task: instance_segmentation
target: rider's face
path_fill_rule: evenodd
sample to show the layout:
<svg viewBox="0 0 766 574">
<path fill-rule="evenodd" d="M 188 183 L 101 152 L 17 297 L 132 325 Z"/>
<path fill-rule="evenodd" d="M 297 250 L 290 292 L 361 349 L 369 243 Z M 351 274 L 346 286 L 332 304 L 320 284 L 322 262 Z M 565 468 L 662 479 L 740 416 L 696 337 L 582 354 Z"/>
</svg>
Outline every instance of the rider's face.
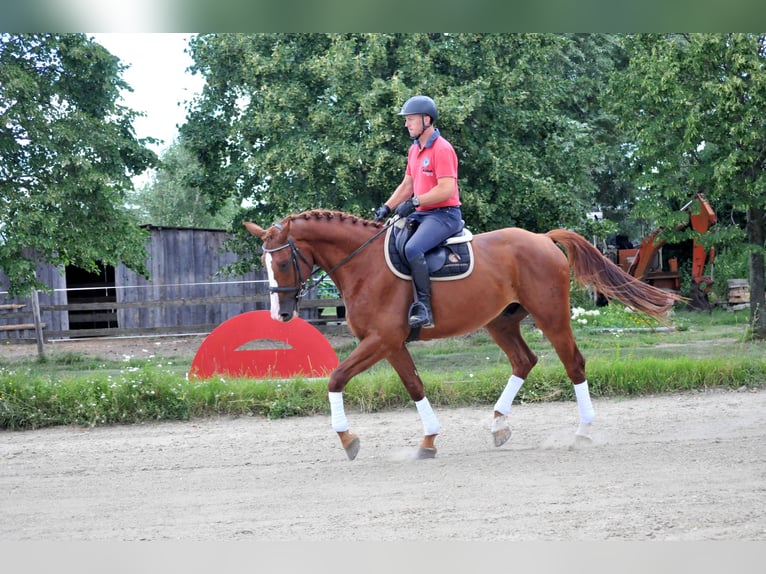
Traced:
<svg viewBox="0 0 766 574">
<path fill-rule="evenodd" d="M 405 126 L 408 130 L 410 138 L 418 138 L 424 129 L 423 122 L 425 121 L 427 128 L 431 118 L 426 119 L 426 117 L 419 114 L 405 115 Z"/>
</svg>

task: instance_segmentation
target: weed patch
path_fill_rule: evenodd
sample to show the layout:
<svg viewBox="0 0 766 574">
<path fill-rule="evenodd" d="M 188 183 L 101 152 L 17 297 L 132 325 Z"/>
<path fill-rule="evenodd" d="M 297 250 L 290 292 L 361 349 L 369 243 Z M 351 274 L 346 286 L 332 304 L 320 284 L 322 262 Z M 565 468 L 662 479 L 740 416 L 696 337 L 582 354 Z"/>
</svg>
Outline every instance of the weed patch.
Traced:
<svg viewBox="0 0 766 574">
<path fill-rule="evenodd" d="M 14 430 L 73 424 L 89 426 L 164 420 L 178 420 L 215 415 L 253 415 L 275 418 L 329 413 L 326 380 L 257 380 L 214 377 L 204 381 L 186 379 L 189 362 L 164 362 L 152 358 L 111 361 L 66 353 L 43 361 L 0 361 L 0 428 Z M 616 307 L 602 313 L 572 312 L 576 339 L 587 360 L 587 375 L 593 396 L 628 396 L 720 387 L 763 386 L 766 382 L 766 342 L 746 339 L 747 321 L 725 310 L 712 313 L 676 313 L 673 324 L 686 326 L 674 331 L 643 330 L 632 331 L 626 327 L 637 325 L 634 314 Z M 442 341 L 410 344 L 409 348 L 423 378 L 428 398 L 434 406 L 492 406 L 502 391 L 512 371 L 508 361 L 484 330 L 473 334 Z M 524 338 L 540 359 L 517 396 L 518 402 L 574 400 L 572 385 L 550 344 L 531 322 L 523 327 Z M 367 413 L 410 405 L 412 401 L 393 370 L 385 362 L 354 378 L 344 391 L 347 408 Z M 348 344 L 336 350 L 341 359 L 356 346 Z M 596 331 L 593 327 L 611 327 L 606 331 Z"/>
</svg>

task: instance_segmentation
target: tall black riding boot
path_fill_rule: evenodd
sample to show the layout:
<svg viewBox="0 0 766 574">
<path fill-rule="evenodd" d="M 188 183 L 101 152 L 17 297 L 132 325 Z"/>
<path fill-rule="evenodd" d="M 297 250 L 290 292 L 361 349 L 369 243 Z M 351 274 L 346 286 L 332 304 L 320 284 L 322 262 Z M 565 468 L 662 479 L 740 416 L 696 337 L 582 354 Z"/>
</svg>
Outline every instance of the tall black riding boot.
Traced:
<svg viewBox="0 0 766 574">
<path fill-rule="evenodd" d="M 411 327 L 419 327 L 428 328 L 433 327 L 433 323 L 431 307 L 431 282 L 428 267 L 424 255 L 421 254 L 409 261 L 415 293 L 415 301 L 410 309 L 408 322 Z"/>
</svg>

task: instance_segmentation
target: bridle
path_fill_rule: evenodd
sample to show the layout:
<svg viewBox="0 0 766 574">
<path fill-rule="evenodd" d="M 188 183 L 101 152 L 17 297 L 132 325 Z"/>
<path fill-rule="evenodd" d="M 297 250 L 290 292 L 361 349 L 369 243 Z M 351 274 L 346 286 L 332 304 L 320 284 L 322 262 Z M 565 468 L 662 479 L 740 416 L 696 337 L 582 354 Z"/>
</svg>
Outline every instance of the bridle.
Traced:
<svg viewBox="0 0 766 574">
<path fill-rule="evenodd" d="M 299 302 L 301 298 L 307 294 L 309 290 L 319 284 L 324 278 L 307 286 L 308 281 L 323 270 L 319 268 L 314 269 L 304 280 L 301 275 L 300 260 L 309 268 L 314 267 L 295 244 L 292 238 L 288 237 L 287 243 L 273 248 L 263 248 L 263 252 L 270 254 L 289 248 L 291 252 L 291 260 L 294 272 L 295 282 L 294 286 L 269 286 L 269 293 L 286 293 L 295 292 L 295 302 Z M 381 229 L 327 272 L 325 276 L 330 277 L 336 270 L 347 263 L 362 251 L 400 218 L 396 215 L 384 225 Z M 284 228 L 279 222 L 272 225 L 282 232 Z"/>
<path fill-rule="evenodd" d="M 271 249 L 263 248 L 263 253 L 274 253 L 289 248 L 291 252 L 291 262 L 293 267 L 295 280 L 294 286 L 278 287 L 280 286 L 269 286 L 269 293 L 283 293 L 294 292 L 296 301 L 298 301 L 308 292 L 307 281 L 317 273 L 318 269 L 311 272 L 305 281 L 301 278 L 300 261 L 306 264 L 307 267 L 312 268 L 313 266 L 302 253 L 295 244 L 291 238 L 288 238 L 287 243 Z M 281 229 L 279 224 L 274 225 Z"/>
</svg>

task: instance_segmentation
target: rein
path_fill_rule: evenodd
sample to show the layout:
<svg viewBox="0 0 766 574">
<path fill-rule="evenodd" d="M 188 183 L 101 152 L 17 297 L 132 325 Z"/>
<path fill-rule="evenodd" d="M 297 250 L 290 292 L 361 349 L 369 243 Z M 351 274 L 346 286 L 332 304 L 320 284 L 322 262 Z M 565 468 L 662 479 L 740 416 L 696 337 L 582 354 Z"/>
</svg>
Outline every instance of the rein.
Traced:
<svg viewBox="0 0 766 574">
<path fill-rule="evenodd" d="M 400 217 L 397 215 L 382 227 L 380 231 L 376 232 L 371 238 L 366 241 L 359 247 L 348 255 L 330 270 L 327 272 L 327 276 L 332 275 L 339 268 L 347 263 L 362 251 L 383 233 L 387 231 L 389 227 L 396 223 Z"/>
<path fill-rule="evenodd" d="M 307 285 L 307 282 L 318 273 L 324 271 L 320 268 L 316 268 L 303 281 L 300 271 L 299 258 L 309 267 L 313 267 L 294 243 L 292 238 L 288 238 L 287 243 L 277 247 L 269 249 L 263 248 L 264 253 L 272 253 L 280 251 L 287 248 L 291 250 L 292 261 L 295 274 L 296 282 L 294 287 L 269 287 L 270 293 L 291 292 L 296 292 L 296 300 L 300 300 L 308 291 L 322 282 L 324 278 Z M 369 239 L 356 249 L 349 254 L 331 269 L 326 272 L 326 277 L 330 277 L 334 272 L 347 263 L 365 249 L 391 226 L 401 217 L 395 216 Z M 273 225 L 280 230 L 285 229 L 279 222 Z"/>
</svg>

